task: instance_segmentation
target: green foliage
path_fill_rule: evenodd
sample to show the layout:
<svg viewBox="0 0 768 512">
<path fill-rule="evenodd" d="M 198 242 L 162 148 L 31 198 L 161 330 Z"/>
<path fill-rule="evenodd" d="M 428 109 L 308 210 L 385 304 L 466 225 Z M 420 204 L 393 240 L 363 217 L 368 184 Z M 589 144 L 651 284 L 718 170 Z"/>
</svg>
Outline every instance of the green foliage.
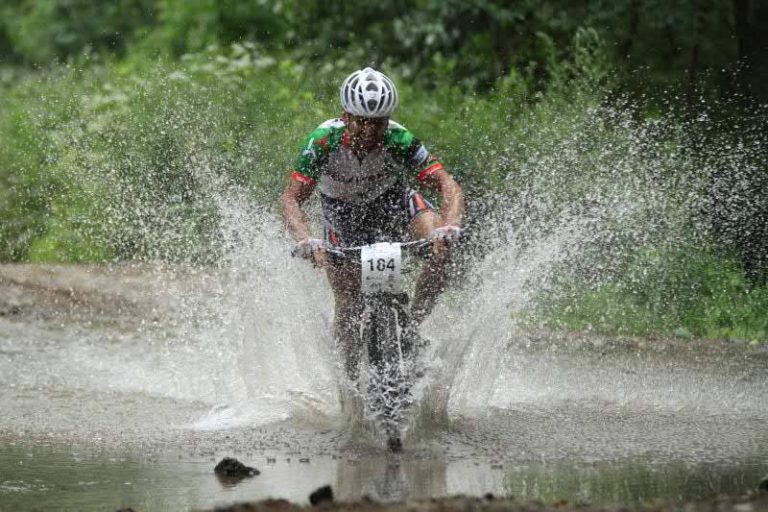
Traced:
<svg viewBox="0 0 768 512">
<path fill-rule="evenodd" d="M 56 183 L 44 174 L 41 163 L 44 159 L 44 144 L 30 124 L 18 102 L 10 104 L 6 100 L 0 120 L 0 131 L 3 141 L 0 147 L 0 202 L 3 210 L 0 225 L 0 255 L 4 259 L 21 259 L 26 257 L 29 243 L 41 234 L 45 220 L 49 214 L 47 198 L 56 187 Z"/>
<path fill-rule="evenodd" d="M 768 340 L 768 287 L 750 287 L 746 281 L 741 267 L 733 259 L 721 257 L 702 249 L 683 245 L 661 251 L 648 249 L 631 254 L 623 270 L 592 286 L 572 277 L 562 277 L 540 301 L 539 308 L 547 326 L 570 329 L 633 335 L 654 333 L 660 335 L 684 337 L 694 335 L 699 337 L 759 341 Z"/>
<path fill-rule="evenodd" d="M 210 45 L 226 46 L 250 40 L 283 57 L 313 64 L 320 72 L 354 68 L 371 62 L 425 88 L 454 84 L 473 90 L 486 91 L 513 70 L 542 88 L 549 79 L 550 59 L 571 59 L 571 40 L 584 27 L 591 27 L 606 42 L 605 55 L 626 86 L 639 91 L 704 81 L 728 89 L 738 58 L 734 4 L 712 0 L 693 2 L 663 2 L 659 0 L 627 0 L 576 2 L 559 0 L 510 2 L 499 0 L 385 0 L 370 3 L 281 0 L 124 0 L 97 3 L 84 0 L 9 0 L 0 7 L 0 56 L 41 64 L 94 51 L 124 54 L 128 46 L 150 58 L 158 54 L 176 56 L 203 51 Z"/>
<path fill-rule="evenodd" d="M 261 54 L 254 45 L 235 45 L 225 52 L 214 50 L 187 56 L 181 64 L 166 63 L 148 64 L 142 58 L 105 67 L 94 66 L 82 71 L 63 67 L 57 74 L 44 75 L 13 88 L 4 96 L 0 128 L 4 140 L 11 142 L 0 151 L 0 176 L 9 201 L 0 203 L 3 230 L 1 258 L 72 261 L 135 258 L 214 262 L 218 254 L 218 204 L 223 190 L 243 186 L 263 200 L 274 200 L 280 190 L 302 135 L 321 119 L 332 116 L 310 92 L 295 94 L 303 80 L 301 72 L 289 61 L 278 62 Z"/>
<path fill-rule="evenodd" d="M 106 258 L 184 259 L 208 263 L 217 259 L 217 192 L 233 186 L 246 187 L 265 202 L 275 201 L 302 137 L 322 120 L 338 115 L 336 82 L 312 76 L 311 70 L 291 60 L 277 60 L 255 43 L 234 44 L 223 51 L 212 45 L 202 52 L 185 55 L 180 62 L 166 61 L 151 63 L 140 57 L 102 65 L 60 67 L 53 73 L 38 75 L 11 89 L 5 99 L 2 135 L 11 142 L 2 156 L 10 198 L 0 215 L 14 221 L 5 224 L 3 259 L 51 259 L 73 261 Z M 598 57 L 594 60 L 550 63 L 568 69 L 556 72 L 570 78 L 572 85 L 566 98 L 559 84 L 524 117 L 533 95 L 528 81 L 513 71 L 500 80 L 491 96 L 467 95 L 458 87 L 431 91 L 412 88 L 402 80 L 403 103 L 416 108 L 403 108 L 400 120 L 425 139 L 475 196 L 491 188 L 504 188 L 510 171 L 510 141 L 516 141 L 518 152 L 537 140 L 534 128 L 570 111 L 574 116 L 583 105 L 573 99 L 588 88 L 574 85 L 595 81 Z M 472 140 L 476 151 L 467 151 L 466 140 Z"/>
<path fill-rule="evenodd" d="M 107 2 L 94 2 L 87 0 L 39 0 L 35 1 L 15 0 L 0 8 L 5 20 L 0 27 L 0 33 L 13 43 L 13 51 L 33 63 L 46 64 L 53 59 L 62 59 L 89 51 L 103 51 L 122 55 L 136 30 L 151 23 L 154 4 L 154 0 L 118 0 Z"/>
<path fill-rule="evenodd" d="M 228 46 L 233 43 L 253 42 L 268 48 L 273 51 L 281 49 L 286 45 L 289 31 L 290 11 L 299 6 L 292 6 L 293 2 L 266 0 L 155 0 L 154 5 L 157 21 L 156 25 L 148 28 L 148 37 L 138 44 L 143 52 L 153 54 L 159 51 L 178 57 L 184 54 L 203 51 L 211 45 Z"/>
</svg>

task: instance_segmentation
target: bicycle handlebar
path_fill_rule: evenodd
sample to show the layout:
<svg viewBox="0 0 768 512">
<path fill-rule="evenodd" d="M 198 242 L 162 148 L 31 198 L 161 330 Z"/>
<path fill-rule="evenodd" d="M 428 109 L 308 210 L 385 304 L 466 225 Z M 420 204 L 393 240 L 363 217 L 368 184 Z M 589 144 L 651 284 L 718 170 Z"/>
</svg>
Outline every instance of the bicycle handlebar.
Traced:
<svg viewBox="0 0 768 512">
<path fill-rule="evenodd" d="M 403 254 L 422 254 L 425 248 L 431 247 L 431 241 L 426 239 L 421 239 L 413 241 L 400 243 L 400 247 Z M 359 254 L 364 246 L 357 246 L 353 247 L 329 247 L 328 252 L 343 259 L 347 259 L 350 256 Z"/>
<path fill-rule="evenodd" d="M 404 255 L 416 255 L 427 256 L 429 251 L 425 250 L 431 247 L 431 241 L 427 239 L 418 240 L 400 243 L 401 250 Z M 364 246 L 344 247 L 336 247 L 330 246 L 325 249 L 328 254 L 334 259 L 338 261 L 344 261 L 352 259 L 350 256 L 359 255 Z M 296 257 L 299 252 L 298 248 L 294 247 L 291 252 L 291 257 Z"/>
</svg>

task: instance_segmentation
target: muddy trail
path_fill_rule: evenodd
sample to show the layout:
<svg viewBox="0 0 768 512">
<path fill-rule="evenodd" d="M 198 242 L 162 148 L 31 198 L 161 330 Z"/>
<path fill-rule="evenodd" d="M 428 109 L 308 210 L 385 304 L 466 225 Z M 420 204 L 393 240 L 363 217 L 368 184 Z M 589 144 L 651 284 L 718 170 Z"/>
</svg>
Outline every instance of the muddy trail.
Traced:
<svg viewBox="0 0 768 512">
<path fill-rule="evenodd" d="M 330 336 L 331 305 L 328 291 L 312 270 L 287 262 L 277 276 L 126 264 L 110 266 L 0 265 L 0 510 L 49 509 L 103 510 L 130 507 L 139 510 L 185 510 L 276 498 L 304 505 L 313 489 L 330 484 L 339 503 L 367 498 L 380 504 L 458 495 L 513 497 L 515 505 L 498 500 L 454 502 L 454 509 L 514 507 L 532 501 L 614 507 L 666 503 L 675 506 L 716 494 L 740 495 L 754 489 L 768 469 L 768 352 L 765 347 L 704 340 L 633 339 L 532 331 L 519 328 L 491 306 L 483 308 L 450 296 L 423 329 L 432 340 L 430 380 L 413 411 L 403 454 L 389 455 L 381 438 L 363 423 L 342 413 L 339 403 L 338 372 Z M 236 482 L 219 480 L 212 471 L 215 463 L 229 455 L 259 469 L 259 475 Z M 766 510 L 765 501 L 731 501 L 706 505 L 725 510 Z M 438 321 L 454 313 L 458 303 L 469 315 L 452 323 Z M 425 501 L 422 510 L 434 509 L 434 502 Z"/>
</svg>

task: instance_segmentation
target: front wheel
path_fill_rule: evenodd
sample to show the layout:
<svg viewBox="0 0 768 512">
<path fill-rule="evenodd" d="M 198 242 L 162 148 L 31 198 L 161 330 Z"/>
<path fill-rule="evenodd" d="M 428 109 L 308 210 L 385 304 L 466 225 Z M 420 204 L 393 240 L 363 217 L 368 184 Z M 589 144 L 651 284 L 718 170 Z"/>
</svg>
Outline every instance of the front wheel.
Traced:
<svg viewBox="0 0 768 512">
<path fill-rule="evenodd" d="M 404 340 L 403 334 L 406 330 L 409 322 L 407 311 L 408 301 L 407 295 L 378 294 L 367 298 L 365 311 L 363 317 L 362 339 L 366 346 L 368 354 L 368 376 L 367 405 L 368 412 L 383 428 L 388 438 L 388 445 L 391 450 L 397 451 L 401 449 L 400 436 L 406 410 L 413 401 L 408 380 L 408 366 L 412 350 L 408 340 Z"/>
</svg>

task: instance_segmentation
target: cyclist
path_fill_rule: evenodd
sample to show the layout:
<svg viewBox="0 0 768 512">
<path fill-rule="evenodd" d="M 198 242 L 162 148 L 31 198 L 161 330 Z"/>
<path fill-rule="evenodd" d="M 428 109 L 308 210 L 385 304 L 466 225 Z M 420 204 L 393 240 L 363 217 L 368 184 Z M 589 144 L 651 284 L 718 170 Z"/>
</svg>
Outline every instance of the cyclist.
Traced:
<svg viewBox="0 0 768 512">
<path fill-rule="evenodd" d="M 330 246 L 357 246 L 383 241 L 399 241 L 407 239 L 432 239 L 432 256 L 419 277 L 411 311 L 410 335 L 416 338 L 416 328 L 431 311 L 446 279 L 450 242 L 458 240 L 464 205 L 461 188 L 441 164 L 409 130 L 389 118 L 398 104 L 398 93 L 392 80 L 379 71 L 367 67 L 349 75 L 341 85 L 340 94 L 343 113 L 341 117 L 322 122 L 306 139 L 282 197 L 282 209 L 287 228 L 296 241 L 299 252 L 326 271 L 335 299 L 334 338 L 344 357 L 347 375 L 356 380 L 362 348 L 359 330 L 360 314 L 360 291 L 359 270 L 350 265 L 329 261 L 326 250 Z M 317 186 L 319 190 L 323 214 L 323 239 L 313 238 L 302 205 Z M 441 208 L 439 213 L 418 191 L 411 188 L 416 182 L 439 195 Z"/>
</svg>

